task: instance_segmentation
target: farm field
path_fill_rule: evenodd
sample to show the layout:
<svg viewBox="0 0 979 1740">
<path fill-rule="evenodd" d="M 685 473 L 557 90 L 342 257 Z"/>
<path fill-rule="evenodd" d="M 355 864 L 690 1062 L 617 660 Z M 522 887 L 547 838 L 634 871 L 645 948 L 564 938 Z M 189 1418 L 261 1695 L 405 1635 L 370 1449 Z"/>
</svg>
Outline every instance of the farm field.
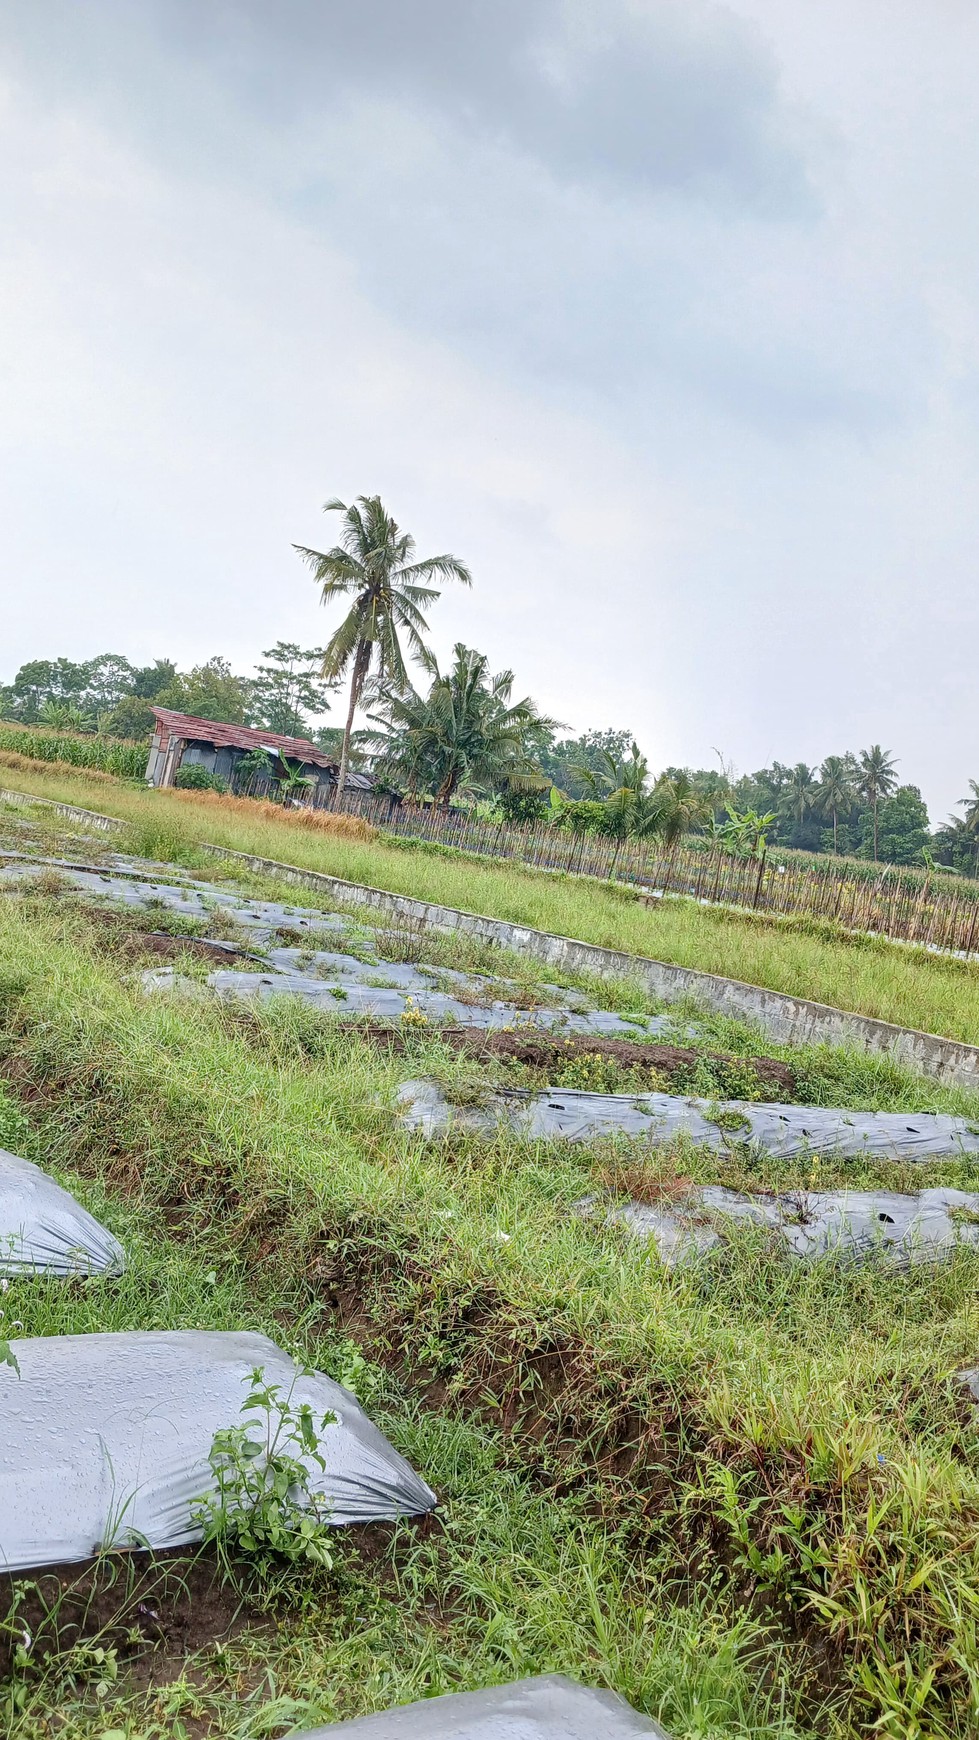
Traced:
<svg viewBox="0 0 979 1740">
<path fill-rule="evenodd" d="M 673 898 L 648 905 L 626 888 L 437 853 L 382 839 L 339 837 L 291 822 L 286 815 L 249 815 L 250 804 L 231 805 L 214 798 L 142 790 L 102 776 L 12 768 L 7 776 L 0 775 L 18 789 L 114 814 L 130 823 L 128 839 L 131 849 L 191 865 L 205 862 L 196 849 L 203 840 L 390 890 L 526 924 L 582 940 L 745 981 L 969 1043 L 979 1043 L 979 969 L 975 963 L 795 920 L 770 919 Z"/>
<path fill-rule="evenodd" d="M 135 1574 L 111 1559 L 89 1571 L 19 1576 L 7 1591 L 5 1731 L 10 1736 L 231 1737 L 256 1740 L 421 1697 L 556 1670 L 617 1690 L 682 1740 L 847 1740 L 872 1731 L 890 1740 L 963 1740 L 979 1722 L 975 1642 L 977 1425 L 954 1372 L 977 1362 L 979 1254 L 963 1246 L 945 1263 L 894 1271 L 880 1262 L 788 1264 L 750 1227 L 734 1233 L 707 1264 L 666 1272 L 641 1243 L 575 1210 L 584 1198 L 669 1200 L 691 1182 L 804 1193 L 819 1186 L 979 1189 L 979 1162 L 966 1156 L 913 1166 L 829 1156 L 785 1161 L 744 1149 L 568 1147 L 460 1134 L 426 1145 L 396 1119 L 395 1090 L 407 1076 L 433 1076 L 463 1104 L 502 1078 L 531 1084 L 535 1067 L 448 1045 L 433 1023 L 404 1018 L 388 1037 L 285 997 L 229 1004 L 207 994 L 195 942 L 243 939 L 231 901 L 196 919 L 84 899 L 63 875 L 46 870 L 0 884 L 0 1143 L 52 1170 L 125 1245 L 129 1264 L 122 1278 L 10 1281 L 2 1323 L 15 1336 L 169 1328 L 257 1329 L 353 1388 L 376 1423 L 440 1496 L 428 1519 L 337 1531 L 331 1567 L 258 1562 L 243 1550 L 179 1549 Z M 708 1078 L 721 1052 L 741 1073 L 764 1055 L 790 1066 L 803 1102 L 979 1117 L 976 1097 L 923 1082 L 878 1056 L 770 1047 L 750 1028 L 674 1009 L 671 1038 L 696 1053 L 687 1090 L 731 1092 L 730 1080 Z M 106 787 L 94 809 L 133 803 L 131 848 L 194 865 L 194 833 L 212 806 L 148 806 L 142 794 Z M 29 854 L 107 860 L 120 844 L 41 812 L 0 809 L 0 847 Z M 387 959 L 412 960 L 424 943 L 444 970 L 520 975 L 525 1009 L 545 992 L 528 962 L 454 940 L 386 937 Z M 385 874 L 466 874 L 470 866 L 364 843 Z M 272 856 L 354 849 L 281 824 L 290 848 L 240 846 Z M 596 1060 L 566 1065 L 567 1085 L 638 1086 Z M 163 948 L 186 989 L 147 996 L 141 980 Z M 652 1017 L 632 986 L 591 986 L 596 1005 Z M 601 920 L 660 921 L 610 894 Z M 503 899 L 568 893 L 533 877 Z M 270 896 L 272 885 L 235 878 L 228 890 Z M 285 901 L 323 905 L 289 888 Z"/>
</svg>

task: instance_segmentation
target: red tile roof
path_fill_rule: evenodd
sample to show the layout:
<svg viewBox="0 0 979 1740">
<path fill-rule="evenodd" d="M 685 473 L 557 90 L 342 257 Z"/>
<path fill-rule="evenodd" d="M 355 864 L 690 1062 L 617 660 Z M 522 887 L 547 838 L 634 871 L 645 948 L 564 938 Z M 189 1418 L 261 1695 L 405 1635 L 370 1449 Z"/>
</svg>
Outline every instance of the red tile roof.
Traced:
<svg viewBox="0 0 979 1740">
<path fill-rule="evenodd" d="M 170 737 L 211 744 L 218 747 L 233 747 L 248 751 L 263 747 L 298 761 L 337 771 L 338 764 L 308 739 L 288 737 L 262 730 L 206 720 L 164 708 L 154 706 L 151 711 Z"/>
</svg>

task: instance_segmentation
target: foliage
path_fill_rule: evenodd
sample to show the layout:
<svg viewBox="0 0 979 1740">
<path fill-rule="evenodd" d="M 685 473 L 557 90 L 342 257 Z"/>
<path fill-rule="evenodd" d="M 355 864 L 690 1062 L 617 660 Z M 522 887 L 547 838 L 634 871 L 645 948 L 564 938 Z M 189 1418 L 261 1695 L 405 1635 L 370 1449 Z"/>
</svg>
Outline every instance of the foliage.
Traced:
<svg viewBox="0 0 979 1740">
<path fill-rule="evenodd" d="M 177 669 L 173 661 L 166 659 L 157 659 L 149 665 L 135 669 L 132 675 L 131 693 L 134 697 L 152 702 L 177 677 Z"/>
<path fill-rule="evenodd" d="M 538 748 L 538 760 L 543 774 L 559 791 L 572 800 L 587 797 L 589 792 L 588 780 L 582 775 L 582 768 L 596 774 L 610 762 L 618 764 L 626 758 L 635 735 L 629 730 L 590 730 L 575 738 L 557 739 L 553 730 L 545 734 Z"/>
<path fill-rule="evenodd" d="M 401 636 L 405 636 L 410 654 L 425 665 L 430 657 L 423 637 L 428 625 L 423 611 L 441 595 L 428 583 L 434 579 L 452 579 L 471 586 L 470 570 L 457 557 L 447 554 L 415 560 L 415 542 L 386 511 L 379 496 L 360 496 L 350 507 L 335 498 L 326 503 L 323 511 L 342 515 L 340 542 L 325 553 L 294 545 L 320 586 L 324 606 L 340 598 L 352 599 L 349 610 L 327 646 L 323 659 L 322 676 L 334 683 L 350 670 L 349 704 L 341 750 L 337 790 L 342 793 L 346 779 L 355 711 L 372 670 L 379 680 L 398 692 L 409 687 Z"/>
<path fill-rule="evenodd" d="M 922 865 L 929 836 L 927 810 L 918 787 L 905 784 L 878 805 L 877 812 L 865 817 L 861 847 L 865 856 L 881 857 L 886 863 L 897 865 Z"/>
<path fill-rule="evenodd" d="M 261 1575 L 267 1575 L 278 1561 L 290 1564 L 310 1563 L 328 1569 L 334 1564 L 329 1544 L 333 1534 L 324 1497 L 313 1489 L 311 1463 L 322 1472 L 326 1465 L 320 1446 L 323 1433 L 337 1418 L 329 1412 L 316 1420 L 309 1404 L 293 1402 L 296 1379 L 284 1395 L 281 1385 L 266 1382 L 262 1369 L 255 1368 L 250 1375 L 250 1389 L 241 1411 L 262 1415 L 260 1438 L 244 1424 L 216 1432 L 209 1459 L 216 1490 L 199 1501 L 204 1542 L 216 1542 L 226 1553 L 236 1548 L 254 1560 Z"/>
<path fill-rule="evenodd" d="M 548 790 L 544 784 L 529 789 L 507 783 L 497 794 L 496 807 L 502 820 L 508 825 L 525 826 L 539 823 L 550 817 L 553 813 Z"/>
<path fill-rule="evenodd" d="M 775 811 L 760 815 L 750 808 L 739 813 L 730 802 L 725 805 L 726 817 L 724 823 L 715 826 L 713 837 L 727 850 L 741 857 L 764 858 L 767 847 L 767 836 L 777 817 Z"/>
<path fill-rule="evenodd" d="M 221 776 L 197 763 L 188 763 L 178 768 L 173 781 L 174 787 L 179 790 L 194 791 L 212 791 L 225 794 L 228 789 L 227 781 Z"/>
<path fill-rule="evenodd" d="M 228 660 L 216 656 L 185 674 L 177 674 L 156 697 L 156 705 L 210 721 L 241 725 L 247 723 L 249 698 L 247 683 L 232 674 Z"/>
<path fill-rule="evenodd" d="M 326 652 L 321 647 L 303 651 L 298 644 L 279 641 L 262 655 L 267 662 L 256 665 L 257 676 L 249 683 L 251 723 L 284 736 L 307 737 L 311 728 L 308 715 L 317 719 L 329 710 L 329 685 L 319 678 Z"/>
<path fill-rule="evenodd" d="M 546 786 L 535 762 L 532 745 L 535 734 L 553 723 L 541 717 L 532 699 L 512 700 L 513 671 L 491 674 L 486 656 L 457 642 L 452 665 L 443 674 L 432 657 L 425 658 L 433 680 L 425 697 L 411 687 L 383 681 L 372 689 L 373 718 L 378 726 L 372 739 L 379 751 L 378 770 L 385 778 L 403 780 L 410 793 L 430 793 L 438 804 L 448 805 L 457 792 L 545 792 Z"/>
<path fill-rule="evenodd" d="M 56 734 L 14 725 L 0 725 L 0 749 L 12 751 L 41 761 L 63 762 L 75 767 L 95 769 L 129 779 L 142 779 L 146 773 L 147 755 L 145 747 L 110 741 L 96 736 L 78 736 L 65 733 Z"/>
<path fill-rule="evenodd" d="M 110 731 L 112 735 L 122 739 L 145 740 L 152 734 L 155 722 L 150 703 L 134 694 L 125 697 L 113 708 L 109 720 Z"/>
</svg>

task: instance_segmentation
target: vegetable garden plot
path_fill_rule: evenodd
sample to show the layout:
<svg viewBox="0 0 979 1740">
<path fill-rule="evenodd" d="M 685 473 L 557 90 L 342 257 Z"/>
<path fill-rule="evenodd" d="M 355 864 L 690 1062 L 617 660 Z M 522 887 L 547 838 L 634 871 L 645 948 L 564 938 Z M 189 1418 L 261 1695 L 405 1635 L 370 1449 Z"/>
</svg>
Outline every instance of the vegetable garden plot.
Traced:
<svg viewBox="0 0 979 1740">
<path fill-rule="evenodd" d="M 83 1276 L 98 1273 L 120 1274 L 126 1264 L 123 1249 L 115 1238 L 64 1189 L 32 1162 L 0 1149 L 0 1274 L 7 1276 L 30 1274 L 64 1277 Z"/>
<path fill-rule="evenodd" d="M 895 1268 L 940 1261 L 964 1245 L 979 1249 L 979 1195 L 951 1189 L 932 1189 L 911 1195 L 882 1191 L 799 1192 L 780 1195 L 748 1195 L 718 1186 L 692 1188 L 681 1200 L 664 1203 L 627 1202 L 608 1211 L 606 1222 L 621 1224 L 639 1237 L 653 1241 L 665 1266 L 675 1267 L 725 1243 L 726 1224 L 740 1221 L 771 1229 L 782 1249 L 791 1256 L 810 1260 L 831 1257 L 854 1263 L 876 1258 Z"/>
<path fill-rule="evenodd" d="M 451 1694 L 296 1735 L 295 1740 L 333 1740 L 347 1734 L 359 1740 L 670 1740 L 663 1729 L 613 1693 L 586 1688 L 557 1673 L 474 1692 Z"/>
<path fill-rule="evenodd" d="M 333 1014 L 362 1015 L 396 1021 L 416 1012 L 429 1021 L 491 1029 L 518 1025 L 577 1033 L 609 1034 L 636 1033 L 636 1023 L 608 1011 L 593 1011 L 586 1014 L 566 1009 L 522 1009 L 501 999 L 489 1005 L 467 1003 L 440 991 L 418 989 L 415 993 L 360 983 L 354 978 L 329 981 L 305 974 L 281 972 L 276 975 L 221 969 L 209 974 L 205 983 L 220 996 L 264 999 L 274 996 L 293 996 Z M 170 969 L 151 969 L 143 975 L 143 984 L 148 990 L 197 989 Z M 649 1018 L 645 1031 L 658 1031 L 657 1018 Z"/>
<path fill-rule="evenodd" d="M 284 930 L 347 934 L 350 922 L 341 916 L 273 901 L 252 900 L 204 882 L 169 883 L 137 875 L 137 860 L 124 860 L 113 869 L 82 868 L 61 862 L 66 879 L 81 891 L 129 909 L 160 910 L 205 921 L 216 907 L 227 913 L 260 944 L 267 944 L 265 974 L 229 969 L 211 974 L 206 982 L 220 995 L 264 998 L 270 995 L 292 995 L 337 1014 L 366 1015 L 396 1021 L 416 1010 L 427 1019 L 489 1029 L 518 1025 L 600 1035 L 660 1032 L 671 1025 L 668 1017 L 625 1017 L 592 1007 L 584 994 L 553 985 L 540 985 L 541 1006 L 529 1008 L 514 1000 L 517 984 L 506 977 L 388 960 L 381 955 L 367 962 L 339 951 L 274 946 L 274 939 Z M 169 989 L 181 981 L 165 969 L 144 975 L 147 989 Z M 23 873 L 25 864 L 7 865 L 0 874 Z M 459 996 L 437 987 L 439 982 L 457 988 Z"/>
<path fill-rule="evenodd" d="M 308 1404 L 316 1426 L 315 1445 L 326 1466 L 300 1455 L 324 1521 L 335 1526 L 418 1515 L 433 1508 L 437 1497 L 373 1425 L 349 1390 L 318 1373 L 305 1374 L 265 1336 L 244 1332 L 145 1332 L 44 1337 L 12 1343 L 19 1370 L 0 1370 L 4 1429 L 0 1443 L 0 1562 L 8 1572 L 86 1559 L 104 1548 L 171 1547 L 201 1539 L 199 1503 L 216 1490 L 209 1460 L 215 1433 L 242 1426 L 259 1446 L 267 1444 L 267 1415 L 242 1409 L 255 1371 L 296 1409 Z"/>
<path fill-rule="evenodd" d="M 607 1095 L 577 1090 L 531 1093 L 514 1089 L 496 1091 L 481 1105 L 454 1106 L 434 1082 L 422 1080 L 404 1082 L 398 1094 L 403 1124 L 431 1138 L 455 1127 L 488 1136 L 503 1129 L 525 1140 L 561 1140 L 582 1143 L 619 1135 L 663 1143 L 680 1135 L 720 1153 L 735 1143 L 747 1143 L 783 1160 L 817 1153 L 909 1162 L 979 1154 L 979 1129 L 964 1118 L 935 1113 L 916 1114 L 850 1111 L 807 1106 L 731 1101 L 714 1104 L 706 1100 L 661 1094 Z"/>
</svg>

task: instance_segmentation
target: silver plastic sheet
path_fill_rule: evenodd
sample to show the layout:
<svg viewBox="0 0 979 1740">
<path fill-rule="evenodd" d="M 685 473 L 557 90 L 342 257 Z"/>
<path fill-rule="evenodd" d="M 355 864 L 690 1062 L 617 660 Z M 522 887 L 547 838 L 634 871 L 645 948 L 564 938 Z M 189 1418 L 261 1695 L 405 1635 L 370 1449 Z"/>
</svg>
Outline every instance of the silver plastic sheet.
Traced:
<svg viewBox="0 0 979 1740">
<path fill-rule="evenodd" d="M 118 1241 L 62 1187 L 30 1161 L 0 1149 L 0 1275 L 11 1276 L 25 1273 L 65 1277 L 101 1273 L 120 1273 L 125 1265 L 125 1255 Z"/>
<path fill-rule="evenodd" d="M 647 1204 L 633 1201 L 611 1209 L 605 1218 L 654 1243 L 665 1266 L 673 1268 L 723 1244 L 729 1222 L 746 1222 L 772 1230 L 779 1248 L 792 1257 L 808 1260 L 832 1257 L 855 1264 L 872 1258 L 898 1268 L 941 1261 L 962 1246 L 979 1247 L 979 1194 L 939 1188 L 910 1194 L 882 1191 L 818 1191 L 771 1195 L 748 1195 L 717 1186 L 693 1187 L 681 1201 Z"/>
<path fill-rule="evenodd" d="M 172 1547 L 201 1538 L 194 1505 L 214 1487 L 208 1458 L 216 1431 L 240 1425 L 264 1444 L 264 1415 L 241 1411 L 255 1367 L 296 1406 L 308 1402 L 317 1420 L 330 1411 L 337 1419 L 323 1430 L 318 1445 L 327 1467 L 309 1464 L 312 1489 L 324 1494 L 332 1525 L 367 1522 L 420 1514 L 436 1505 L 435 1495 L 375 1427 L 350 1392 L 321 1374 L 304 1375 L 267 1337 L 245 1332 L 190 1331 L 60 1336 L 13 1342 L 20 1372 L 1 1367 L 3 1432 L 0 1436 L 0 1566 L 11 1571 L 85 1559 L 103 1547 Z"/>
<path fill-rule="evenodd" d="M 275 995 L 294 996 L 333 1014 L 397 1021 L 411 1008 L 431 1021 L 489 1029 L 518 1026 L 567 1033 L 637 1036 L 658 1033 L 672 1026 L 668 1016 L 628 1017 L 595 1008 L 584 992 L 542 983 L 540 1005 L 528 1008 L 516 982 L 506 977 L 384 958 L 384 925 L 370 926 L 339 915 L 276 901 L 252 900 L 227 888 L 195 880 L 164 881 L 156 874 L 161 867 L 132 859 L 119 859 L 103 868 L 60 862 L 56 865 L 81 893 L 150 915 L 161 910 L 205 922 L 212 913 L 226 914 L 263 949 L 265 972 L 217 968 L 204 982 L 220 996 L 262 999 Z M 146 990 L 193 989 L 200 981 L 186 981 L 166 967 L 147 970 L 142 981 Z M 319 946 L 332 932 L 339 943 L 352 934 L 377 956 L 369 960 Z M 0 864 L 0 878 L 39 873 L 56 861 Z M 309 934 L 308 948 L 281 944 L 280 931 Z M 213 940 L 230 954 L 248 952 L 217 938 Z"/>
<path fill-rule="evenodd" d="M 290 995 L 330 1014 L 398 1021 L 411 1009 L 431 1022 L 486 1029 L 525 1027 L 538 1030 L 638 1037 L 636 1024 L 608 1011 L 581 1012 L 567 1008 L 520 1008 L 502 998 L 487 1002 L 472 1003 L 419 984 L 414 992 L 337 978 L 331 982 L 311 975 L 293 972 L 259 973 L 219 968 L 207 976 L 206 985 L 223 997 L 261 1000 Z M 150 991 L 192 987 L 168 968 L 146 970 L 142 983 Z M 655 1031 L 662 1018 L 651 1017 L 643 1024 L 642 1032 Z"/>
<path fill-rule="evenodd" d="M 583 1687 L 562 1675 L 546 1675 L 470 1693 L 451 1694 L 410 1704 L 377 1714 L 307 1731 L 294 1740 L 336 1740 L 348 1734 L 360 1740 L 670 1740 L 663 1727 L 639 1713 L 614 1693 Z"/>
<path fill-rule="evenodd" d="M 614 1095 L 559 1089 L 537 1093 L 509 1089 L 492 1094 L 483 1105 L 453 1106 L 434 1082 L 415 1079 L 402 1085 L 398 1096 L 405 1125 L 431 1137 L 456 1127 L 487 1135 L 503 1128 L 525 1140 L 556 1139 L 581 1143 L 618 1135 L 662 1143 L 682 1134 L 695 1143 L 719 1152 L 744 1141 L 771 1155 L 789 1159 L 815 1153 L 914 1162 L 946 1157 L 979 1154 L 979 1130 L 965 1119 L 944 1114 L 864 1112 L 805 1106 L 733 1101 L 715 1105 L 705 1100 L 660 1094 Z"/>
</svg>

